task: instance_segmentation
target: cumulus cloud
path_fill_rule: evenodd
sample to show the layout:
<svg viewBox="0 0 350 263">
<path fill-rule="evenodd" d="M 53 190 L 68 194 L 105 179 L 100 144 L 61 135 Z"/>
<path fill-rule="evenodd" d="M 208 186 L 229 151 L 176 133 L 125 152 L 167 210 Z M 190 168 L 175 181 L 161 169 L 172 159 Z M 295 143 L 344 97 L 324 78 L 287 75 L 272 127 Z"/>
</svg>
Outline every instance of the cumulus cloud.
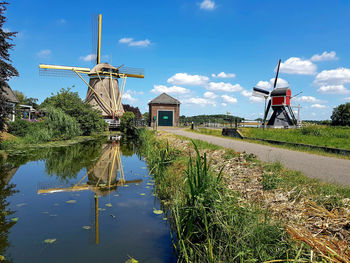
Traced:
<svg viewBox="0 0 350 263">
<path fill-rule="evenodd" d="M 225 107 L 228 105 L 225 103 L 221 103 L 222 106 Z"/>
<path fill-rule="evenodd" d="M 211 101 L 213 100 L 197 97 L 193 98 L 185 99 L 183 101 L 184 104 L 195 104 L 200 106 L 203 107 L 210 105 L 214 106 L 215 108 L 216 106 L 216 105 L 215 101 Z"/>
<path fill-rule="evenodd" d="M 96 54 L 89 54 L 85 56 L 81 56 L 80 59 L 86 62 L 88 62 L 95 61 L 97 57 Z"/>
<path fill-rule="evenodd" d="M 222 72 L 218 74 L 212 74 L 211 76 L 214 78 L 234 78 L 237 76 L 233 73 L 228 73 Z"/>
<path fill-rule="evenodd" d="M 321 101 L 321 100 L 314 98 L 316 97 L 310 96 L 298 96 L 300 97 L 295 97 L 294 100 L 300 102 L 316 103 L 320 103 Z"/>
<path fill-rule="evenodd" d="M 263 89 L 267 89 L 268 90 L 272 88 L 272 85 L 267 81 L 260 81 L 254 86 L 257 88 Z M 280 79 L 279 77 L 278 82 Z"/>
<path fill-rule="evenodd" d="M 227 95 L 222 95 L 221 98 L 222 98 L 224 102 L 232 104 L 237 103 L 237 99 L 231 96 Z"/>
<path fill-rule="evenodd" d="M 203 0 L 200 4 L 200 9 L 207 10 L 211 10 L 215 9 L 215 2 L 210 0 Z"/>
<path fill-rule="evenodd" d="M 350 101 L 350 97 L 346 97 L 346 98 L 343 99 L 349 101 Z"/>
<path fill-rule="evenodd" d="M 251 97 L 252 96 L 252 92 L 251 91 L 243 90 L 241 93 L 242 96 L 247 97 Z"/>
<path fill-rule="evenodd" d="M 284 88 L 289 87 L 289 83 L 285 80 L 281 78 L 278 78 L 277 81 L 276 88 Z M 270 81 L 271 88 L 272 88 L 274 84 L 275 78 L 271 78 Z"/>
<path fill-rule="evenodd" d="M 205 98 L 214 99 L 218 97 L 215 93 L 211 92 L 207 91 L 209 92 L 205 92 L 204 95 Z"/>
<path fill-rule="evenodd" d="M 231 92 L 238 92 L 242 90 L 244 89 L 238 84 L 234 84 L 234 85 L 230 83 L 220 82 L 210 82 L 207 87 L 208 90 L 216 91 Z"/>
<path fill-rule="evenodd" d="M 160 93 L 178 94 L 185 94 L 191 92 L 187 89 L 182 87 L 176 86 L 174 86 L 168 87 L 164 85 L 154 85 L 154 88 L 150 91 L 153 93 L 159 94 Z"/>
<path fill-rule="evenodd" d="M 37 53 L 37 56 L 40 58 L 48 58 L 50 57 L 52 53 L 50 49 L 45 49 L 40 51 Z"/>
<path fill-rule="evenodd" d="M 292 57 L 281 63 L 280 68 L 280 72 L 290 74 L 308 75 L 312 75 L 315 74 L 317 70 L 317 66 L 314 64 L 309 60 L 303 60 L 297 57 Z"/>
<path fill-rule="evenodd" d="M 345 84 L 350 83 L 350 69 L 346 68 L 337 68 L 339 69 L 328 70 L 324 70 L 316 75 L 316 77 L 314 83 L 320 85 L 341 85 Z"/>
<path fill-rule="evenodd" d="M 312 103 L 311 108 L 316 108 L 320 109 L 327 108 L 327 106 L 326 105 L 318 104 L 313 104 Z"/>
<path fill-rule="evenodd" d="M 119 43 L 124 44 L 128 44 L 128 46 L 144 47 L 148 47 L 151 43 L 151 41 L 147 39 L 143 40 L 136 41 L 135 42 L 133 38 L 129 38 L 125 37 L 127 38 L 121 38 L 119 41 Z"/>
<path fill-rule="evenodd" d="M 321 86 L 317 91 L 321 93 L 336 94 L 349 94 L 350 92 L 350 90 L 346 89 L 343 85 L 323 85 L 325 86 Z"/>
<path fill-rule="evenodd" d="M 326 51 L 321 54 L 322 55 L 317 54 L 313 55 L 310 60 L 316 62 L 322 61 L 337 60 L 338 58 L 336 56 L 336 52 L 334 51 L 328 52 Z"/>
<path fill-rule="evenodd" d="M 169 84 L 178 85 L 187 85 L 198 86 L 206 84 L 209 80 L 209 78 L 205 76 L 197 75 L 190 75 L 186 73 L 178 73 L 168 79 L 167 81 Z"/>
<path fill-rule="evenodd" d="M 127 92 L 123 93 L 122 98 L 124 100 L 128 100 L 126 101 L 134 102 L 138 100 L 132 96 L 132 92 L 128 90 Z"/>
<path fill-rule="evenodd" d="M 260 97 L 251 96 L 250 98 L 249 96 L 249 101 L 253 103 L 259 103 L 264 102 L 264 98 Z"/>
</svg>

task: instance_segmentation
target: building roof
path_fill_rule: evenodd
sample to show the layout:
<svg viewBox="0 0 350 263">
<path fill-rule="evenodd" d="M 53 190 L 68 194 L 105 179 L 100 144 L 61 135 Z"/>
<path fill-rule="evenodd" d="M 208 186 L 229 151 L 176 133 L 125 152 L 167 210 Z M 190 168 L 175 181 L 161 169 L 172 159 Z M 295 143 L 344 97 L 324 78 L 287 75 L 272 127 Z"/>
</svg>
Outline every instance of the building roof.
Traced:
<svg viewBox="0 0 350 263">
<path fill-rule="evenodd" d="M 172 104 L 176 105 L 181 104 L 180 101 L 172 97 L 165 93 L 163 93 L 157 97 L 149 102 L 149 104 Z"/>
<path fill-rule="evenodd" d="M 6 101 L 14 103 L 19 103 L 19 101 L 15 94 L 14 94 L 12 90 L 8 85 L 9 84 L 6 84 L 2 87 L 4 91 L 3 94 L 6 100 Z"/>
</svg>

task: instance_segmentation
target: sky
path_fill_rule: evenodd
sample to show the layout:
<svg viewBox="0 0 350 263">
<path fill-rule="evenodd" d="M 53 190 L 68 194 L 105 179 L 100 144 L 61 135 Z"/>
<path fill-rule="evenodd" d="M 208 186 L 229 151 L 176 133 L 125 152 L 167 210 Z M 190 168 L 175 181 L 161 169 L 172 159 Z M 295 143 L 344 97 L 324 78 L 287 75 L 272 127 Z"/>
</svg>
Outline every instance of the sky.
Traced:
<svg viewBox="0 0 350 263">
<path fill-rule="evenodd" d="M 173 0 L 89 1 L 69 1 L 63 0 L 39 1 L 9 0 L 4 30 L 19 32 L 13 42 L 15 46 L 11 53 L 11 58 L 20 75 L 9 82 L 12 89 L 22 91 L 26 96 L 38 98 L 40 102 L 62 88 L 72 87 L 84 100 L 87 90 L 86 85 L 77 77 L 56 77 L 40 76 L 38 68 L 39 63 L 93 68 L 94 51 L 92 19 L 96 14 L 102 14 L 102 61 L 117 66 L 122 65 L 145 69 L 145 79 L 127 79 L 122 103 L 139 107 L 142 113 L 148 111 L 148 102 L 163 92 L 181 100 L 180 114 L 188 116 L 200 114 L 230 114 L 250 119 L 262 118 L 265 100 L 251 95 L 253 86 L 271 90 L 278 60 L 282 59 L 278 87 L 291 87 L 292 95 L 301 94 L 292 99 L 292 104 L 301 106 L 301 120 L 324 120 L 330 118 L 334 107 L 350 101 L 350 0 L 344 0 L 188 0 Z"/>
</svg>

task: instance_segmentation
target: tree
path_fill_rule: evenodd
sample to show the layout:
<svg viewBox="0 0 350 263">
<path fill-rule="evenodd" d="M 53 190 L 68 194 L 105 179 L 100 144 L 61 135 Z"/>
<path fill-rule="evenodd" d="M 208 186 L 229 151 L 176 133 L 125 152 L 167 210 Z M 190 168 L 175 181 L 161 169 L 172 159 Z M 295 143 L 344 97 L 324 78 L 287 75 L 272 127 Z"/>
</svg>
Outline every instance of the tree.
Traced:
<svg viewBox="0 0 350 263">
<path fill-rule="evenodd" d="M 136 119 L 141 119 L 142 117 L 142 115 L 138 107 L 134 107 L 128 104 L 123 104 L 123 108 L 125 112 L 133 112 L 135 116 Z"/>
<path fill-rule="evenodd" d="M 33 98 L 25 96 L 23 92 L 15 90 L 13 90 L 13 91 L 15 95 L 19 101 L 19 104 L 22 104 L 32 106 L 33 108 L 37 108 L 38 106 L 37 101 L 38 103 L 38 99 L 37 98 Z"/>
<path fill-rule="evenodd" d="M 333 112 L 331 117 L 332 123 L 332 125 L 345 126 L 350 126 L 350 103 L 345 103 L 347 104 L 342 104 L 333 109 Z"/>
<path fill-rule="evenodd" d="M 11 63 L 9 51 L 13 48 L 14 44 L 9 43 L 18 32 L 8 32 L 2 28 L 7 19 L 4 15 L 6 9 L 7 2 L 0 2 L 0 131 L 3 131 L 5 127 L 5 122 L 8 116 L 10 110 L 6 102 L 4 95 L 3 96 L 4 91 L 3 86 L 7 85 L 7 81 L 14 76 L 18 76 L 18 71 L 9 63 Z"/>
<path fill-rule="evenodd" d="M 101 113 L 97 110 L 93 109 L 91 105 L 83 101 L 79 96 L 77 92 L 72 92 L 69 87 L 68 89 L 61 89 L 57 94 L 45 99 L 43 103 L 40 106 L 40 108 L 45 108 L 50 106 L 61 109 L 65 113 L 70 116 L 76 119 L 80 126 L 83 135 L 89 135 L 93 132 L 102 132 L 107 128 L 108 124 L 101 118 Z"/>
<path fill-rule="evenodd" d="M 128 135 L 132 135 L 131 136 L 135 135 L 135 131 L 136 129 L 134 123 L 135 120 L 135 116 L 133 112 L 125 112 L 121 118 L 120 123 L 120 127 L 121 131 Z"/>
</svg>

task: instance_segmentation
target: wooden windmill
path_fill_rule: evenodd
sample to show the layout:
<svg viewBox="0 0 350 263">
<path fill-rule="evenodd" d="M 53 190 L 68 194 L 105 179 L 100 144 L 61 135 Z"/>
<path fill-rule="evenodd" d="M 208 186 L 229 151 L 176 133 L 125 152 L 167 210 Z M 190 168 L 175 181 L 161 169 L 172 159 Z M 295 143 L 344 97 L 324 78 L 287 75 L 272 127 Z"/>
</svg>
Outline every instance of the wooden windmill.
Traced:
<svg viewBox="0 0 350 263">
<path fill-rule="evenodd" d="M 98 34 L 96 60 L 96 64 L 92 69 L 83 67 L 77 67 L 53 65 L 41 64 L 39 66 L 40 75 L 57 75 L 59 76 L 64 75 L 64 71 L 69 71 L 75 73 L 88 87 L 86 98 L 86 102 L 90 104 L 96 109 L 100 110 L 104 119 L 109 120 L 118 120 L 122 116 L 124 112 L 122 104 L 122 97 L 127 77 L 138 78 L 144 78 L 144 73 L 143 69 L 132 68 L 121 66 L 115 67 L 107 63 L 101 63 L 101 40 L 102 18 L 101 13 L 98 17 Z M 87 75 L 89 79 L 89 82 L 84 79 Z M 121 79 L 121 83 L 119 83 L 119 79 Z"/>
</svg>

